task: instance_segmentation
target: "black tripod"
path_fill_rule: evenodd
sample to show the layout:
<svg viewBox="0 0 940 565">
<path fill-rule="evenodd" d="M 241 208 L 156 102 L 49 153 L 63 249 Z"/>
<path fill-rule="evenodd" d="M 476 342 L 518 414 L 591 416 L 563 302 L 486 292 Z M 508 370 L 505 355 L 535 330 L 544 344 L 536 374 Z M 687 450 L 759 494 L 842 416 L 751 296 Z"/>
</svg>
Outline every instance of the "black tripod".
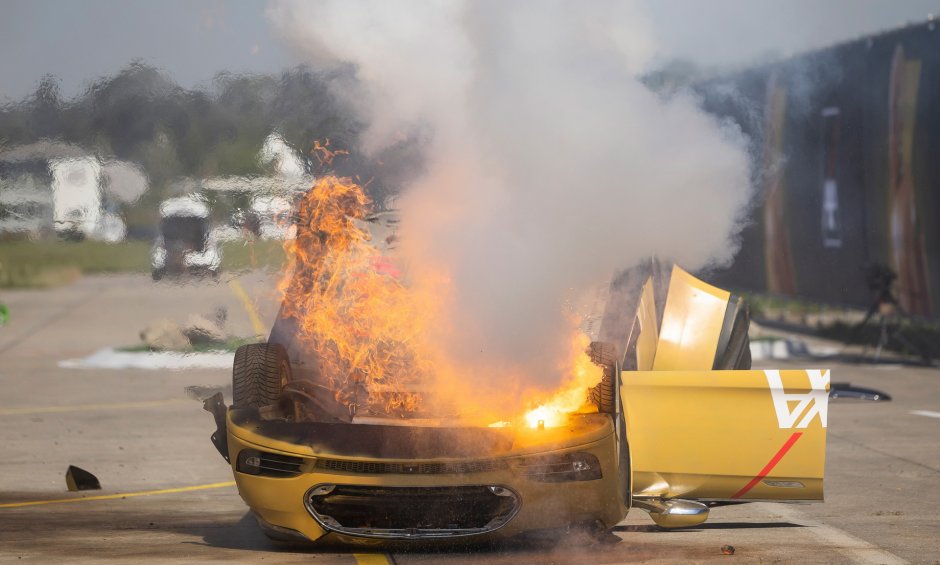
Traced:
<svg viewBox="0 0 940 565">
<path fill-rule="evenodd" d="M 874 315 L 878 314 L 879 330 L 879 337 L 876 345 L 874 359 L 878 362 L 882 351 L 887 345 L 890 339 L 894 339 L 910 350 L 918 352 L 926 365 L 931 364 L 931 355 L 927 348 L 913 342 L 902 334 L 900 327 L 901 320 L 908 317 L 901 307 L 893 291 L 893 286 L 898 275 L 885 265 L 873 264 L 865 270 L 866 283 L 873 294 L 874 299 L 865 316 L 854 328 L 848 339 L 844 343 L 845 347 L 855 343 L 860 333 Z M 867 352 L 868 344 L 865 343 L 862 356 Z"/>
</svg>

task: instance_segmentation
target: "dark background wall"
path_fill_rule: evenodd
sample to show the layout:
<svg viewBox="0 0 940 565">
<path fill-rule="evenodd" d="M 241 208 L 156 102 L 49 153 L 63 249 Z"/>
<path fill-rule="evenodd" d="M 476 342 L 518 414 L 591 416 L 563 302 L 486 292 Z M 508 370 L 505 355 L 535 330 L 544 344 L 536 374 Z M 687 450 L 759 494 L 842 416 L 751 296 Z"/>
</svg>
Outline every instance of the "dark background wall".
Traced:
<svg viewBox="0 0 940 565">
<path fill-rule="evenodd" d="M 935 318 L 940 316 L 940 201 L 936 188 L 940 177 L 940 33 L 928 22 L 833 47 L 698 85 L 709 111 L 734 120 L 752 139 L 758 191 L 742 239 L 742 247 L 732 266 L 711 276 L 715 283 L 738 289 L 774 293 L 820 302 L 867 306 L 873 298 L 864 274 L 874 265 L 886 266 L 899 275 L 895 288 L 902 305 L 910 314 Z M 775 119 L 773 99 L 785 109 Z M 784 222 L 774 224 L 774 214 Z"/>
</svg>

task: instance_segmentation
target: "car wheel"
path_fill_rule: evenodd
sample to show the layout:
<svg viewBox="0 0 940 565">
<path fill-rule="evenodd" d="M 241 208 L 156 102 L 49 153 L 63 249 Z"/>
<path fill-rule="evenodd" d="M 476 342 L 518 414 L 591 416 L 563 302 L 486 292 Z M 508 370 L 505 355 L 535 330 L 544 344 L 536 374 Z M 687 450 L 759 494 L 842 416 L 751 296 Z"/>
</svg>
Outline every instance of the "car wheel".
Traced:
<svg viewBox="0 0 940 565">
<path fill-rule="evenodd" d="M 289 359 L 286 350 L 281 344 L 274 343 L 245 344 L 236 350 L 233 367 L 233 405 L 237 408 L 258 408 L 276 403 L 283 387 L 289 382 L 291 372 Z"/>
<path fill-rule="evenodd" d="M 164 269 L 156 269 L 152 271 L 152 280 L 156 282 L 156 281 L 160 281 L 163 277 L 165 272 Z"/>
<path fill-rule="evenodd" d="M 616 413 L 617 408 L 616 395 L 616 384 L 615 379 L 619 377 L 619 361 L 617 353 L 617 348 L 613 343 L 605 342 L 591 342 L 588 353 L 593 363 L 602 367 L 604 372 L 601 382 L 591 390 L 590 395 L 592 400 L 600 412 L 611 414 Z"/>
</svg>

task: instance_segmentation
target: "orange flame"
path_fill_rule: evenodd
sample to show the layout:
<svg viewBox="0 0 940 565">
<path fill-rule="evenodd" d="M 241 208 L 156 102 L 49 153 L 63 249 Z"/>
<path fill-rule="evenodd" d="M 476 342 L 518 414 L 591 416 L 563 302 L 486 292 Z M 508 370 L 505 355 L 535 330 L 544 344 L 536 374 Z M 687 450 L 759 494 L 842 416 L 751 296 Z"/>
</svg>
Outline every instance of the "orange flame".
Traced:
<svg viewBox="0 0 940 565">
<path fill-rule="evenodd" d="M 298 204 L 296 238 L 284 242 L 290 268 L 278 284 L 285 315 L 297 320 L 299 340 L 316 361 L 315 375 L 334 392 L 337 401 L 351 408 L 367 408 L 372 414 L 407 416 L 421 410 L 423 396 L 416 391 L 436 391 L 457 400 L 458 413 L 483 415 L 489 411 L 478 395 L 463 394 L 473 386 L 469 378 L 461 378 L 459 365 L 441 357 L 426 338 L 433 319 L 440 314 L 443 297 L 433 295 L 446 291 L 447 276 L 440 276 L 438 283 L 422 286 L 405 284 L 400 266 L 371 237 L 363 222 L 371 212 L 371 202 L 360 185 L 347 178 L 321 177 Z M 568 377 L 560 391 L 546 397 L 543 391 L 528 392 L 523 396 L 544 399 L 541 403 L 519 399 L 518 408 L 538 406 L 516 421 L 537 427 L 541 420 L 547 428 L 564 425 L 568 414 L 582 408 L 587 398 L 587 389 L 599 382 L 603 373 L 585 354 L 588 338 L 580 333 L 573 338 L 565 368 L 560 368 Z"/>
<path fill-rule="evenodd" d="M 546 427 L 558 427 L 567 424 L 569 415 L 583 409 L 588 402 L 587 392 L 590 388 L 598 384 L 603 377 L 603 369 L 592 362 L 586 351 L 589 341 L 588 337 L 579 333 L 574 336 L 571 345 L 571 352 L 569 356 L 573 363 L 573 367 L 568 371 L 568 378 L 561 388 L 535 408 L 528 411 L 524 417 L 526 425 L 533 428 Z"/>
<path fill-rule="evenodd" d="M 362 403 L 360 393 L 365 392 L 369 405 L 382 404 L 387 411 L 414 411 L 420 397 L 407 391 L 427 371 L 427 364 L 415 349 L 416 340 L 423 331 L 426 312 L 415 293 L 410 292 L 395 276 L 397 272 L 371 241 L 369 232 L 357 223 L 368 215 L 371 202 L 361 187 L 349 179 L 329 176 L 320 179 L 300 202 L 296 237 L 284 244 L 294 271 L 283 278 L 280 286 L 286 315 L 294 317 L 298 322 L 300 338 L 317 359 L 319 376 L 334 390 L 338 401 L 348 405 Z"/>
<path fill-rule="evenodd" d="M 330 140 L 327 139 L 323 142 L 317 139 L 314 143 L 309 153 L 317 158 L 320 165 L 332 166 L 334 159 L 339 156 L 349 155 L 349 150 L 334 149 L 330 149 Z"/>
</svg>

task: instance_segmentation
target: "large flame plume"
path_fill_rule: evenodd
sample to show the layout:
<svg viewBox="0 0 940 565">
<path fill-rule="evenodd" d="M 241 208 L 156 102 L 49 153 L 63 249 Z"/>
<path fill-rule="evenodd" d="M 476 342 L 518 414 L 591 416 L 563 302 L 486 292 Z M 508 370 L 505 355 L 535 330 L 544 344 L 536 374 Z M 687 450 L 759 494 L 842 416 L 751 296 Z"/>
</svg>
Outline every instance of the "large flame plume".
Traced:
<svg viewBox="0 0 940 565">
<path fill-rule="evenodd" d="M 603 377 L 603 368 L 593 363 L 585 351 L 589 345 L 589 340 L 586 335 L 577 333 L 572 340 L 569 359 L 573 362 L 565 380 L 559 390 L 540 403 L 537 407 L 526 412 L 524 416 L 525 423 L 530 427 L 556 427 L 564 425 L 567 421 L 570 414 L 591 407 L 587 404 L 586 391 L 598 384 Z"/>
<path fill-rule="evenodd" d="M 418 396 L 407 391 L 416 387 L 429 368 L 424 356 L 418 354 L 418 344 L 430 309 L 418 294 L 409 291 L 398 277 L 398 271 L 373 243 L 362 222 L 369 215 L 371 203 L 361 186 L 346 178 L 327 176 L 317 182 L 299 203 L 296 238 L 285 243 L 291 270 L 280 283 L 285 313 L 297 320 L 300 340 L 317 361 L 319 377 L 330 385 L 339 401 L 348 405 L 354 402 L 359 390 L 366 391 L 370 405 L 381 405 L 388 411 L 412 411 L 418 408 Z"/>
<path fill-rule="evenodd" d="M 481 405 L 480 394 L 465 394 L 472 386 L 473 376 L 461 374 L 457 363 L 442 357 L 426 338 L 445 298 L 447 276 L 438 276 L 438 284 L 412 287 L 383 242 L 374 242 L 365 222 L 371 213 L 371 202 L 362 187 L 350 179 L 326 175 L 316 182 L 297 206 L 297 236 L 285 243 L 289 268 L 280 283 L 285 315 L 297 320 L 299 342 L 316 362 L 316 375 L 332 389 L 337 401 L 348 406 L 358 403 L 365 394 L 369 408 L 385 415 L 410 416 L 422 409 L 422 400 L 432 395 L 436 402 L 449 401 L 461 416 L 482 415 L 489 419 L 499 417 Z M 589 341 L 583 334 L 574 334 L 565 366 L 558 371 L 568 375 L 559 391 L 527 390 L 514 402 L 517 413 L 499 415 L 535 427 L 564 425 L 567 415 L 584 407 L 588 389 L 599 381 L 603 371 L 584 353 Z M 506 375 L 507 379 L 521 380 L 518 375 Z M 525 409 L 532 409 L 528 415 L 518 417 Z"/>
</svg>

